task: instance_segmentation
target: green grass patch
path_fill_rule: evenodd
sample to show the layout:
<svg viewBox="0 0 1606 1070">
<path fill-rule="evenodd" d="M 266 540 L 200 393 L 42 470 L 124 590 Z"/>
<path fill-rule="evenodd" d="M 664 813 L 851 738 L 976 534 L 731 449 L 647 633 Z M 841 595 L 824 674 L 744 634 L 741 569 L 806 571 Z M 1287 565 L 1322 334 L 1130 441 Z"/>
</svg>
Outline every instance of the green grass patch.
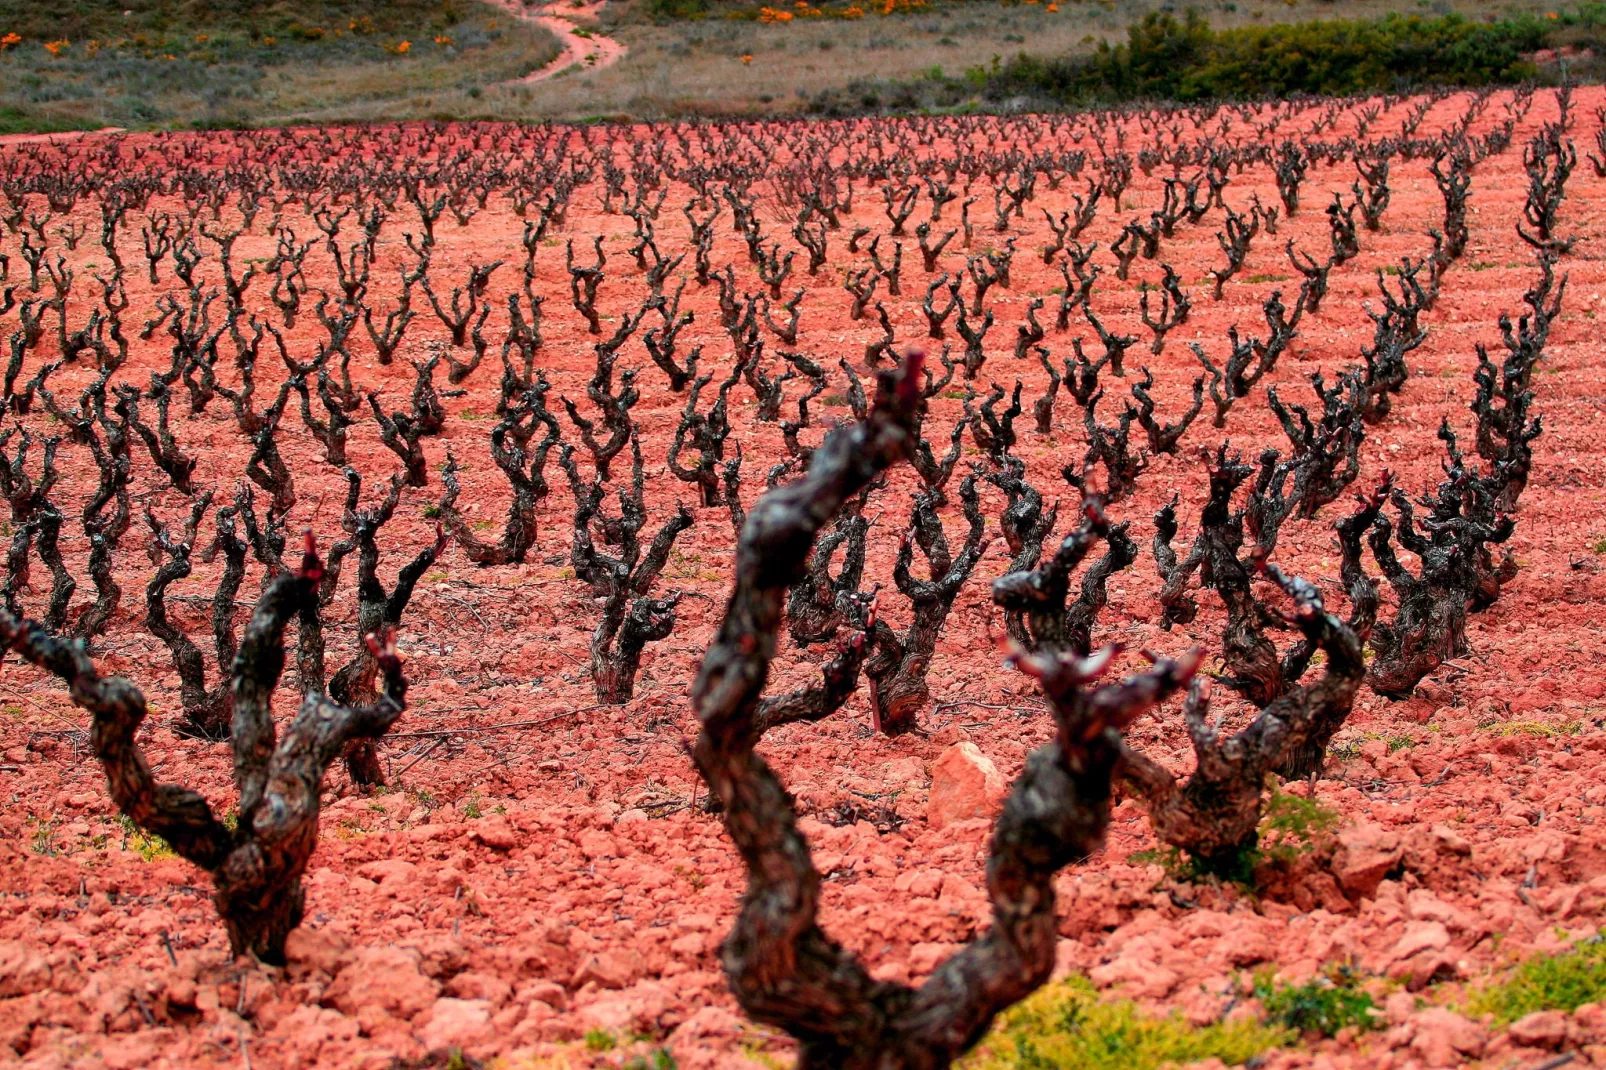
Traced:
<svg viewBox="0 0 1606 1070">
<path fill-rule="evenodd" d="M 123 835 L 121 846 L 123 850 L 129 850 L 138 854 L 143 861 L 151 862 L 178 858 L 177 854 L 162 837 L 150 834 L 141 829 L 126 815 L 119 815 L 118 819 Z"/>
<path fill-rule="evenodd" d="M 1254 990 L 1266 1013 L 1267 1020 L 1302 1035 L 1313 1032 L 1331 1038 L 1347 1026 L 1365 1032 L 1381 1025 L 1372 996 L 1358 987 L 1359 977 L 1350 969 L 1340 968 L 1300 985 L 1274 983 L 1269 973 L 1256 978 Z"/>
<path fill-rule="evenodd" d="M 1491 734 L 1500 737 L 1527 735 L 1542 738 L 1555 738 L 1576 735 L 1581 731 L 1582 727 L 1578 721 L 1571 721 L 1556 723 L 1533 720 L 1517 720 L 1485 726 L 1485 730 Z"/>
<path fill-rule="evenodd" d="M 1547 1010 L 1573 1011 L 1582 1004 L 1606 1000 L 1606 941 L 1598 935 L 1581 942 L 1567 952 L 1534 956 L 1518 964 L 1505 979 L 1476 988 L 1468 1001 L 1468 1010 L 1476 1015 L 1489 1014 L 1502 1026 L 1533 1012 Z"/>
<path fill-rule="evenodd" d="M 623 1063 L 622 1070 L 677 1070 L 678 1064 L 673 1055 L 666 1049 L 662 1047 L 656 1047 L 648 1053 L 633 1055 Z"/>
<path fill-rule="evenodd" d="M 1242 1065 L 1264 1052 L 1291 1042 L 1295 1036 L 1287 1029 L 1251 1021 L 1231 1021 L 1196 1027 L 1178 1015 L 1158 1017 L 1146 1013 L 1130 1000 L 1108 1001 L 1100 999 L 1093 985 L 1083 977 L 1073 977 L 1048 985 L 1001 1016 L 977 1050 L 957 1065 L 966 1070 L 1148 1070 L 1169 1064 L 1184 1064 L 1214 1058 L 1228 1065 Z"/>
</svg>

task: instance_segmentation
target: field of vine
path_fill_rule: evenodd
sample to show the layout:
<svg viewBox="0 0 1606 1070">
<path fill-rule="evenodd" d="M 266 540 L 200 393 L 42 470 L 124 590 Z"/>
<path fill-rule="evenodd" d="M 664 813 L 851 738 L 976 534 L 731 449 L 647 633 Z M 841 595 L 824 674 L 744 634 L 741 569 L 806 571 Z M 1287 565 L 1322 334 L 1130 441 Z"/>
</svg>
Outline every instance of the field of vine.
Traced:
<svg viewBox="0 0 1606 1070">
<path fill-rule="evenodd" d="M 654 125 L 430 124 L 17 139 L 0 146 L 0 490 L 8 501 L 0 620 L 0 1063 L 47 1067 L 1152 1067 L 1166 1062 L 1331 1067 L 1606 1065 L 1603 723 L 1603 366 L 1596 327 L 1606 248 L 1606 92 L 1523 89 L 1031 116 Z"/>
</svg>

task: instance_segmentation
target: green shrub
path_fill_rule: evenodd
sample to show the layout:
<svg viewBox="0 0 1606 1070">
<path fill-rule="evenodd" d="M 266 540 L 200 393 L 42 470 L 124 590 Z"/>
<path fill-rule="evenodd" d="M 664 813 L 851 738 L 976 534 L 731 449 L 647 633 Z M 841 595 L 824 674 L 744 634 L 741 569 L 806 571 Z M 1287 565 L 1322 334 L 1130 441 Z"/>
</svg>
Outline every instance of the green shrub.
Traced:
<svg viewBox="0 0 1606 1070">
<path fill-rule="evenodd" d="M 1280 862 L 1290 862 L 1299 856 L 1306 854 L 1325 841 L 1340 822 L 1339 814 L 1318 800 L 1285 792 L 1272 780 L 1262 811 L 1262 817 L 1258 830 L 1258 851 L 1262 858 Z"/>
<path fill-rule="evenodd" d="M 622 1070 L 677 1070 L 678 1064 L 672 1054 L 666 1048 L 656 1047 L 648 1055 L 634 1055 L 624 1062 Z"/>
<path fill-rule="evenodd" d="M 709 10 L 709 3 L 705 0 L 649 0 L 647 7 L 648 13 L 656 19 L 695 19 L 706 15 Z"/>
<path fill-rule="evenodd" d="M 959 1065 L 966 1070 L 1147 1070 L 1169 1064 L 1183 1064 L 1215 1058 L 1229 1065 L 1239 1065 L 1294 1039 L 1287 1030 L 1250 1021 L 1231 1021 L 1196 1027 L 1177 1015 L 1159 1018 L 1146 1014 L 1131 1001 L 1102 1001 L 1091 983 L 1084 978 L 1072 977 L 1048 985 L 1003 1015 L 976 1051 Z"/>
<path fill-rule="evenodd" d="M 1606 941 L 1597 936 L 1581 942 L 1570 950 L 1556 954 L 1534 956 L 1520 963 L 1506 979 L 1480 987 L 1471 994 L 1468 1007 L 1473 1014 L 1492 1014 L 1497 1024 L 1504 1025 L 1535 1011 L 1548 1010 L 1574 1011 L 1581 1004 L 1606 1000 Z"/>
<path fill-rule="evenodd" d="M 1426 85 L 1473 85 L 1514 83 L 1534 76 L 1535 68 L 1521 55 L 1546 46 L 1547 22 L 1529 15 L 1479 23 L 1456 14 L 1427 18 L 1394 14 L 1370 20 L 1331 20 L 1212 29 L 1202 13 L 1191 9 L 1181 20 L 1170 13 L 1151 13 L 1130 27 L 1126 44 L 1102 44 L 1093 57 L 1046 59 L 1021 54 L 988 80 L 990 95 L 1029 91 L 1064 101 L 1085 100 L 1169 99 L 1183 101 L 1277 97 L 1299 94 L 1342 95 Z"/>
<path fill-rule="evenodd" d="M 1269 974 L 1256 978 L 1254 992 L 1266 1011 L 1267 1020 L 1301 1034 L 1313 1032 L 1330 1038 L 1346 1026 L 1365 1031 L 1378 1027 L 1380 1021 L 1373 1013 L 1375 1005 L 1371 996 L 1357 987 L 1358 977 L 1349 969 L 1341 968 L 1321 977 L 1315 978 L 1303 985 L 1275 984 Z"/>
</svg>

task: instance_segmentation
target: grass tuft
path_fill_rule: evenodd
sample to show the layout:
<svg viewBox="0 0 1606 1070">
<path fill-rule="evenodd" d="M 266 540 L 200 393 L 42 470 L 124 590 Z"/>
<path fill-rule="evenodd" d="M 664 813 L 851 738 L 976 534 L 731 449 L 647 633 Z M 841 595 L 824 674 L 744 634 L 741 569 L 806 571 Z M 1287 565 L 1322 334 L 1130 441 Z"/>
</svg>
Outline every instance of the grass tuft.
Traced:
<svg viewBox="0 0 1606 1070">
<path fill-rule="evenodd" d="M 1468 1010 L 1476 1015 L 1491 1014 L 1496 1024 L 1502 1026 L 1537 1011 L 1550 1010 L 1572 1011 L 1583 1004 L 1606 1000 L 1606 940 L 1598 935 L 1581 942 L 1568 951 L 1531 957 L 1517 965 L 1506 978 L 1475 989 L 1468 1002 Z"/>
<path fill-rule="evenodd" d="M 119 815 L 118 819 L 123 833 L 122 848 L 137 853 L 143 861 L 151 862 L 178 858 L 177 854 L 162 837 L 149 834 L 142 830 L 127 815 Z"/>
<path fill-rule="evenodd" d="M 1100 999 L 1093 985 L 1083 977 L 1072 977 L 1049 985 L 1004 1014 L 978 1049 L 959 1064 L 965 1070 L 1151 1070 L 1156 1067 L 1217 1059 L 1228 1065 L 1242 1065 L 1268 1050 L 1290 1043 L 1294 1038 L 1289 1030 L 1252 1021 L 1231 1021 L 1196 1027 L 1177 1015 L 1158 1017 L 1144 1013 L 1132 1000 L 1108 1001 Z"/>
<path fill-rule="evenodd" d="M 1300 985 L 1275 983 L 1268 972 L 1255 980 L 1255 995 L 1262 1003 L 1268 1020 L 1301 1034 L 1314 1032 L 1326 1037 L 1332 1037 L 1347 1026 L 1365 1032 L 1381 1025 L 1372 996 L 1358 987 L 1359 977 L 1350 969 L 1342 967 Z"/>
</svg>

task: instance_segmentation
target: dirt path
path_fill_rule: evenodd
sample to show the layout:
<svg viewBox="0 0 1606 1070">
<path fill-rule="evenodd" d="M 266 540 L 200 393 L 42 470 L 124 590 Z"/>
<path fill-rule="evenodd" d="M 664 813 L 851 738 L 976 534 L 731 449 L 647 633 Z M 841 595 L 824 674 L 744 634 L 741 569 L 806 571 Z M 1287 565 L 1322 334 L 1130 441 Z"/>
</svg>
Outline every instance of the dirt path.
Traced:
<svg viewBox="0 0 1606 1070">
<path fill-rule="evenodd" d="M 507 84 L 530 84 L 547 80 L 577 65 L 592 71 L 601 70 L 617 62 L 629 51 L 625 45 L 608 37 L 594 33 L 580 24 L 580 20 L 593 20 L 604 7 L 606 0 L 580 4 L 565 2 L 547 3 L 530 11 L 521 0 L 497 0 L 498 4 L 515 17 L 542 25 L 557 37 L 562 47 L 561 53 L 545 66 Z"/>
</svg>

